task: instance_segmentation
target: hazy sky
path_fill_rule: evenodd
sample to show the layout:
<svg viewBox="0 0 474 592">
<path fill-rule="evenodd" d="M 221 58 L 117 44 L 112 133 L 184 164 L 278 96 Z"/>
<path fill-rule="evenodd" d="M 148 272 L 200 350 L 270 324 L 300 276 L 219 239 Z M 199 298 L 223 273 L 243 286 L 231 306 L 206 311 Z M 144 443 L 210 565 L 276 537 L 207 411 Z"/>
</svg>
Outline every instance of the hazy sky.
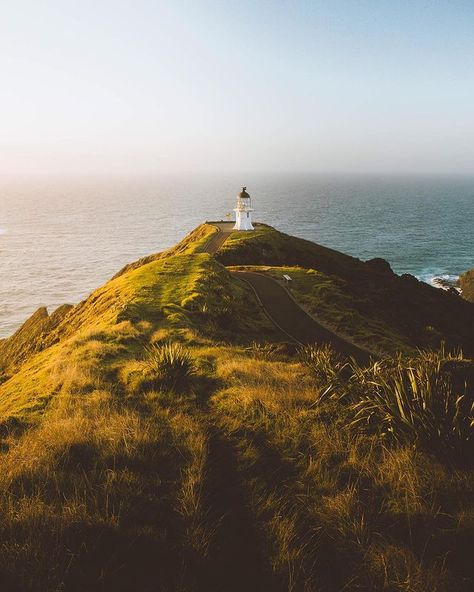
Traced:
<svg viewBox="0 0 474 592">
<path fill-rule="evenodd" d="M 474 2 L 450 0 L 291 1 L 203 0 L 0 0 L 0 174 L 63 173 L 153 173 L 189 171 L 441 172 L 472 173 L 474 164 Z"/>
</svg>

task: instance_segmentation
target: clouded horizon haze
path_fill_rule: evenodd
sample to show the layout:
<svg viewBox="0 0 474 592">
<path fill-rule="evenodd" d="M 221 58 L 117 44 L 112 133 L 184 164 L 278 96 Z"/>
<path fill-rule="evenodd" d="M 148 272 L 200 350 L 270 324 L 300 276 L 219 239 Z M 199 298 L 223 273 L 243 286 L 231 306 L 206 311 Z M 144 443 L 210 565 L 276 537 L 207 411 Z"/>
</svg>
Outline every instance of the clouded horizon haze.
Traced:
<svg viewBox="0 0 474 592">
<path fill-rule="evenodd" d="M 474 151 L 474 35 L 474 4 L 470 2 L 381 1 L 218 1 L 84 0 L 80 3 L 69 0 L 20 0 L 0 6 L 0 70 L 3 76 L 0 91 L 0 175 L 69 174 L 132 174 L 240 171 L 422 173 L 471 174 Z"/>
</svg>

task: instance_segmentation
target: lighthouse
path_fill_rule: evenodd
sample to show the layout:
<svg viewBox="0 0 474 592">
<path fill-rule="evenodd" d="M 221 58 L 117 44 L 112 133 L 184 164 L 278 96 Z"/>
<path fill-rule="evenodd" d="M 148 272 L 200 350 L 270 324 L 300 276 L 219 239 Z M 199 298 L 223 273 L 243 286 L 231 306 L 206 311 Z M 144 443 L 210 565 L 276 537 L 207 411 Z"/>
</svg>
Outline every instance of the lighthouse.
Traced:
<svg viewBox="0 0 474 592">
<path fill-rule="evenodd" d="M 236 216 L 236 220 L 234 230 L 245 231 L 249 231 L 254 230 L 251 217 L 253 209 L 251 206 L 251 200 L 250 196 L 247 192 L 245 187 L 243 187 L 241 192 L 237 196 L 237 204 L 233 211 L 234 211 Z"/>
</svg>

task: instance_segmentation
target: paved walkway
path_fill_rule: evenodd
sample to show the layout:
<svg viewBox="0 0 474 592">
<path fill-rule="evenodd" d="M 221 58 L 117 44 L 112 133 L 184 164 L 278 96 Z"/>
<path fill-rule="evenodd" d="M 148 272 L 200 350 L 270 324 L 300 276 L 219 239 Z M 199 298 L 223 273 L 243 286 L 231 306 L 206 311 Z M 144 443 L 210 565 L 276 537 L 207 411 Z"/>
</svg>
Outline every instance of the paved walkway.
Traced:
<svg viewBox="0 0 474 592">
<path fill-rule="evenodd" d="M 300 344 L 328 344 L 341 354 L 353 356 L 359 363 L 366 364 L 370 359 L 369 353 L 346 341 L 321 325 L 300 307 L 284 287 L 271 277 L 258 272 L 242 271 L 234 271 L 232 274 L 250 285 L 266 313 L 283 334 Z M 215 254 L 232 232 L 233 222 L 222 222 L 213 224 L 218 227 L 220 232 L 214 235 L 204 249 L 207 253 Z"/>
<path fill-rule="evenodd" d="M 219 229 L 219 232 L 213 235 L 208 243 L 204 246 L 203 251 L 208 253 L 214 255 L 217 251 L 227 239 L 233 231 L 234 222 L 212 222 L 211 224 Z"/>
<path fill-rule="evenodd" d="M 301 308 L 290 295 L 286 289 L 270 276 L 255 272 L 239 271 L 232 274 L 245 281 L 251 286 L 268 315 L 277 327 L 288 336 L 301 344 L 328 344 L 341 354 L 353 356 L 358 361 L 364 364 L 368 362 L 371 357 L 368 353 L 343 339 L 321 325 Z"/>
</svg>

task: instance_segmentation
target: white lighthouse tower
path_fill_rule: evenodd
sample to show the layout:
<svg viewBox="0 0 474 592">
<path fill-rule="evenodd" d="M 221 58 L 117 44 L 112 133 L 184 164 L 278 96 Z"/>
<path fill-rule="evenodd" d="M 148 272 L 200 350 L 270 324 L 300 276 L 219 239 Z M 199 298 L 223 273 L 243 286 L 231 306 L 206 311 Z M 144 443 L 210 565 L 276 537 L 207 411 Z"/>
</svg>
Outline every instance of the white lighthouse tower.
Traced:
<svg viewBox="0 0 474 592">
<path fill-rule="evenodd" d="M 247 192 L 245 187 L 243 187 L 241 192 L 237 195 L 237 204 L 233 211 L 235 212 L 236 216 L 236 220 L 234 230 L 250 231 L 255 229 L 253 228 L 251 217 L 253 209 L 251 206 L 251 200 L 250 196 Z"/>
</svg>

